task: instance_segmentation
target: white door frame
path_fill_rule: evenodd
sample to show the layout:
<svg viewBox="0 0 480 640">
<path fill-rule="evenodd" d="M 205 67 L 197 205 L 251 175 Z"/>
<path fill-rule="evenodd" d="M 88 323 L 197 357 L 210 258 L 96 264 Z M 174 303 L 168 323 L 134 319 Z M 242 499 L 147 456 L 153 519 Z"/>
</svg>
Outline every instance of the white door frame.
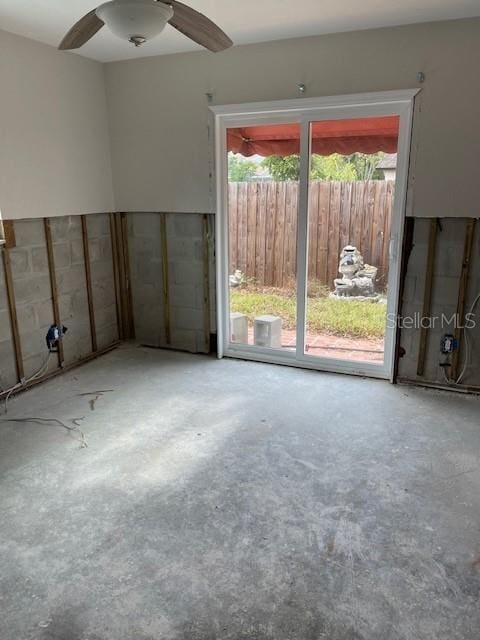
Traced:
<svg viewBox="0 0 480 640">
<path fill-rule="evenodd" d="M 217 328 L 219 358 L 227 356 L 306 368 L 388 379 L 393 380 L 396 329 L 386 331 L 384 365 L 318 357 L 304 353 L 306 291 L 310 121 L 348 119 L 399 115 L 400 121 L 396 182 L 391 231 L 387 313 L 389 318 L 397 318 L 399 303 L 400 257 L 404 227 L 414 101 L 418 89 L 382 92 L 232 105 L 214 106 L 210 107 L 215 119 L 215 148 L 217 213 L 216 218 Z M 230 343 L 229 339 L 228 230 L 228 197 L 227 128 L 264 124 L 299 123 L 301 127 L 300 148 L 300 178 L 297 229 L 297 345 L 296 352 L 281 351 Z"/>
</svg>

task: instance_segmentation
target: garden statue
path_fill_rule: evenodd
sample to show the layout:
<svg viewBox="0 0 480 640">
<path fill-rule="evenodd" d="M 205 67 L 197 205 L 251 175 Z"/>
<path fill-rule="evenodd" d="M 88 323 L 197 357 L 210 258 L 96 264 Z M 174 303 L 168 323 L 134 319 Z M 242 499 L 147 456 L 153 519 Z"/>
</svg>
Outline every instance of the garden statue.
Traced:
<svg viewBox="0 0 480 640">
<path fill-rule="evenodd" d="M 381 298 L 375 291 L 375 281 L 377 273 L 377 268 L 364 263 L 362 255 L 356 247 L 348 245 L 341 251 L 339 266 L 339 271 L 343 277 L 334 280 L 335 290 L 332 294 L 333 297 L 360 300 L 368 299 L 369 301 L 376 302 Z"/>
</svg>

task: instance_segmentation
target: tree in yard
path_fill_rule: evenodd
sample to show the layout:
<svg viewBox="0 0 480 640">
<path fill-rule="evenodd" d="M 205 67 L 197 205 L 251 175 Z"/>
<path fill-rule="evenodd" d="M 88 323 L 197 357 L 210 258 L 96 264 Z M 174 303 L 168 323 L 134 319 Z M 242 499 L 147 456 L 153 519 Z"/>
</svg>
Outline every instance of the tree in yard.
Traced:
<svg viewBox="0 0 480 640">
<path fill-rule="evenodd" d="M 256 176 L 258 165 L 254 162 L 243 157 L 242 155 L 238 154 L 228 153 L 228 178 L 229 182 L 244 182 L 251 181 Z"/>
<path fill-rule="evenodd" d="M 376 154 L 369 154 L 355 153 L 349 156 L 344 156 L 340 154 L 334 154 L 327 156 L 312 154 L 310 176 L 310 180 L 345 181 L 383 179 L 383 172 L 375 170 L 384 154 L 380 152 Z M 274 181 L 297 181 L 299 177 L 300 161 L 298 154 L 289 156 L 269 156 L 262 161 L 262 166 L 268 169 Z"/>
</svg>

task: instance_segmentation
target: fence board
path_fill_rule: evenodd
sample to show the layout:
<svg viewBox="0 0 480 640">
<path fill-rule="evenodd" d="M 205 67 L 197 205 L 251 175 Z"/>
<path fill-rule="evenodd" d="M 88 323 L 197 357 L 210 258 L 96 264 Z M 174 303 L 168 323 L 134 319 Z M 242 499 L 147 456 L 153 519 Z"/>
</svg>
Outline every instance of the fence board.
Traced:
<svg viewBox="0 0 480 640">
<path fill-rule="evenodd" d="M 254 278 L 256 275 L 256 237 L 257 217 L 258 195 L 258 183 L 247 183 L 247 264 L 246 273 L 252 273 Z"/>
<path fill-rule="evenodd" d="M 286 182 L 277 182 L 276 211 L 276 219 L 274 241 L 274 248 L 273 283 L 279 283 L 275 286 L 284 286 L 283 277 L 284 246 L 286 241 L 285 224 L 286 198 Z"/>
<path fill-rule="evenodd" d="M 310 184 L 309 205 L 308 273 L 310 279 L 333 288 L 333 279 L 338 277 L 338 262 L 341 249 L 348 244 L 353 244 L 361 251 L 366 262 L 378 267 L 378 282 L 381 287 L 386 285 L 388 278 L 389 245 L 394 194 L 394 183 L 385 181 L 349 182 L 333 182 L 315 181 Z M 296 243 L 298 204 L 298 182 L 269 182 L 265 183 L 229 183 L 229 238 L 230 274 L 238 269 L 261 286 L 291 287 L 296 277 Z"/>
<path fill-rule="evenodd" d="M 276 183 L 271 182 L 267 184 L 266 221 L 266 254 L 265 263 L 265 280 L 264 284 L 268 286 L 274 286 L 274 257 L 276 221 L 276 212 L 277 190 Z"/>
<path fill-rule="evenodd" d="M 265 260 L 266 242 L 266 221 L 267 215 L 266 211 L 267 193 L 267 185 L 264 183 L 258 183 L 258 198 L 257 221 L 255 244 L 256 259 L 255 276 L 256 281 L 263 283 L 265 282 L 265 273 L 266 264 Z"/>
</svg>

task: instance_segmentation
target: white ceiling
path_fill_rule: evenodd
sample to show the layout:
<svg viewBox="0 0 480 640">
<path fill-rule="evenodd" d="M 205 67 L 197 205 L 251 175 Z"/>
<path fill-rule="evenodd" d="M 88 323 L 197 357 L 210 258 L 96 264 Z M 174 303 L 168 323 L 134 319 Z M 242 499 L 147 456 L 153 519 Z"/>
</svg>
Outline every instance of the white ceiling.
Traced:
<svg viewBox="0 0 480 640">
<path fill-rule="evenodd" d="M 236 44 L 244 44 L 304 36 L 431 21 L 480 16 L 480 0 L 183 0 L 215 21 L 226 31 Z M 15 33 L 53 45 L 58 45 L 66 31 L 83 15 L 95 7 L 95 0 L 0 0 L 0 28 Z M 195 50 L 200 48 L 168 25 L 165 30 L 158 38 L 137 49 L 113 36 L 105 27 L 78 52 L 82 55 L 102 61 L 109 61 Z"/>
</svg>

